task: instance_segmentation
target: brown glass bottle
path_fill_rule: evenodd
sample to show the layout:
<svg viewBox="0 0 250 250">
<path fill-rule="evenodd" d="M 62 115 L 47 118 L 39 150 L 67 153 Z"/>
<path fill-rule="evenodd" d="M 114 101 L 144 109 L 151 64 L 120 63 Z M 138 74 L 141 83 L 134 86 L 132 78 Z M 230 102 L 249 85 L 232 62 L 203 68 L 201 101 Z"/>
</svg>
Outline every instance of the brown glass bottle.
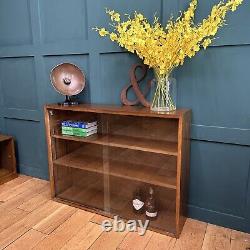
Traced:
<svg viewBox="0 0 250 250">
<path fill-rule="evenodd" d="M 133 194 L 133 201 L 132 199 L 133 210 L 135 213 L 140 214 L 144 213 L 145 209 L 145 202 L 144 197 L 142 191 L 138 186 Z"/>
<path fill-rule="evenodd" d="M 152 220 L 156 220 L 158 215 L 158 211 L 156 205 L 156 203 L 154 195 L 154 191 L 152 187 L 150 187 L 149 191 L 149 195 L 145 203 L 146 216 L 147 218 L 148 219 L 152 221 Z"/>
</svg>

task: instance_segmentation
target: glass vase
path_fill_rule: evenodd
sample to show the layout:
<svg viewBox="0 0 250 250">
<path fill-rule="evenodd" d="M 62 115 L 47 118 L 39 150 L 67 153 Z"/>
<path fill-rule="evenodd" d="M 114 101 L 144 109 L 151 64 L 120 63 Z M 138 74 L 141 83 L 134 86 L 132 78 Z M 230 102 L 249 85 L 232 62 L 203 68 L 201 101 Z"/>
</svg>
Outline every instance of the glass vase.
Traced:
<svg viewBox="0 0 250 250">
<path fill-rule="evenodd" d="M 177 90 L 176 81 L 174 78 L 170 77 L 170 73 L 164 74 L 159 74 L 155 71 L 154 70 L 155 78 L 155 86 L 154 93 L 152 99 L 151 106 L 151 110 L 157 112 L 168 112 L 176 110 Z"/>
</svg>

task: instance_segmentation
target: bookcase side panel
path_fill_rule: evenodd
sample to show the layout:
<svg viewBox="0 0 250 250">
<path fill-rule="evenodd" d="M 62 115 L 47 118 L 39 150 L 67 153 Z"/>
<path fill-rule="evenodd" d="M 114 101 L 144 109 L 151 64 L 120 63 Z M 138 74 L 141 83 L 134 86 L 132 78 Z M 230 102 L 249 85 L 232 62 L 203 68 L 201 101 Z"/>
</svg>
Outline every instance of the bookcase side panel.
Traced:
<svg viewBox="0 0 250 250">
<path fill-rule="evenodd" d="M 191 116 L 191 112 L 187 112 L 179 121 L 179 140 L 178 144 L 177 177 L 177 191 L 176 200 L 177 204 L 176 217 L 177 236 L 178 238 L 186 221 L 187 215 L 188 190 L 189 169 L 190 161 L 190 130 Z"/>
<path fill-rule="evenodd" d="M 49 110 L 45 107 L 44 109 L 45 121 L 46 137 L 47 145 L 48 156 L 49 172 L 50 181 L 51 193 L 51 197 L 54 198 L 55 196 L 55 188 L 54 173 L 53 175 L 54 170 L 53 166 L 52 151 L 52 146 L 51 129 L 51 123 L 50 119 L 51 119 L 49 114 Z"/>
</svg>

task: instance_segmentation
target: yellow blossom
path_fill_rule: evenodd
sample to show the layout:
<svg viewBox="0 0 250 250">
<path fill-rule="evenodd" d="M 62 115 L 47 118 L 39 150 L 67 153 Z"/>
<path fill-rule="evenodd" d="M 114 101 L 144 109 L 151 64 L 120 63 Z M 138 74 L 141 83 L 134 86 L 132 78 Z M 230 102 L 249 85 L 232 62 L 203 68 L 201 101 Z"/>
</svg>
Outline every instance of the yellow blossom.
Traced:
<svg viewBox="0 0 250 250">
<path fill-rule="evenodd" d="M 108 32 L 105 28 L 101 28 L 99 31 L 99 35 L 103 37 L 107 35 L 108 33 Z"/>
<path fill-rule="evenodd" d="M 117 39 L 117 34 L 116 34 L 112 32 L 110 35 L 110 40 L 112 41 L 116 41 Z"/>
<path fill-rule="evenodd" d="M 204 40 L 202 44 L 202 45 L 204 48 L 205 49 L 211 44 L 212 40 L 209 38 L 208 38 Z"/>
<path fill-rule="evenodd" d="M 141 22 L 144 18 L 144 16 L 142 14 L 138 14 L 137 17 Z"/>
<path fill-rule="evenodd" d="M 120 22 L 120 14 L 114 11 L 115 10 L 110 10 L 106 9 L 106 13 L 110 15 L 110 19 L 113 21 L 118 22 Z"/>
<path fill-rule="evenodd" d="M 112 22 L 113 21 L 119 22 L 120 20 L 120 14 L 119 13 L 115 13 L 111 18 Z"/>
<path fill-rule="evenodd" d="M 143 60 L 145 64 L 154 69 L 160 74 L 167 74 L 176 67 L 183 64 L 186 57 L 192 58 L 202 48 L 206 49 L 211 44 L 212 40 L 211 38 L 215 36 L 218 31 L 225 23 L 226 14 L 230 11 L 235 11 L 239 5 L 243 3 L 243 0 L 227 0 L 227 2 L 222 1 L 220 2 L 212 8 L 210 15 L 198 24 L 194 24 L 195 11 L 197 7 L 198 0 L 191 0 L 190 4 L 187 10 L 179 17 L 174 21 L 172 17 L 164 27 L 159 22 L 159 18 L 155 17 L 153 23 L 150 23 L 142 14 L 135 12 L 133 17 L 128 17 L 126 21 L 121 21 L 120 14 L 112 10 L 106 10 L 106 13 L 109 15 L 112 22 L 113 31 L 109 32 L 104 28 L 95 28 L 94 30 L 98 31 L 101 36 L 109 35 L 110 40 L 116 42 L 130 52 L 137 54 L 139 58 Z"/>
</svg>

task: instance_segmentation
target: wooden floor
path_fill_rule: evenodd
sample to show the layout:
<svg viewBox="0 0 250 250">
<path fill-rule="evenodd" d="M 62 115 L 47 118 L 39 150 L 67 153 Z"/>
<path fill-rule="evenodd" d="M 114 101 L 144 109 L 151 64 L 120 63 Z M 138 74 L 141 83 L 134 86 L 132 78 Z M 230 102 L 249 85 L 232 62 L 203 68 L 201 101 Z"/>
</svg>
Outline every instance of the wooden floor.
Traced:
<svg viewBox="0 0 250 250">
<path fill-rule="evenodd" d="M 183 249 L 190 250 L 225 250 L 245 250 L 250 248 L 250 235 L 229 229 L 190 219 L 188 219 L 181 236 L 178 240 L 149 231 L 143 237 L 135 233 L 102 232 L 100 225 L 104 217 L 55 202 L 50 199 L 49 185 L 48 182 L 25 176 L 20 176 L 19 178 L 0 186 L 0 249 L 18 249 L 22 250 L 35 249 L 47 250 L 52 249 L 82 249 L 102 249 L 107 250 L 118 249 L 155 250 L 159 249 L 170 250 L 168 249 L 179 250 Z"/>
</svg>

